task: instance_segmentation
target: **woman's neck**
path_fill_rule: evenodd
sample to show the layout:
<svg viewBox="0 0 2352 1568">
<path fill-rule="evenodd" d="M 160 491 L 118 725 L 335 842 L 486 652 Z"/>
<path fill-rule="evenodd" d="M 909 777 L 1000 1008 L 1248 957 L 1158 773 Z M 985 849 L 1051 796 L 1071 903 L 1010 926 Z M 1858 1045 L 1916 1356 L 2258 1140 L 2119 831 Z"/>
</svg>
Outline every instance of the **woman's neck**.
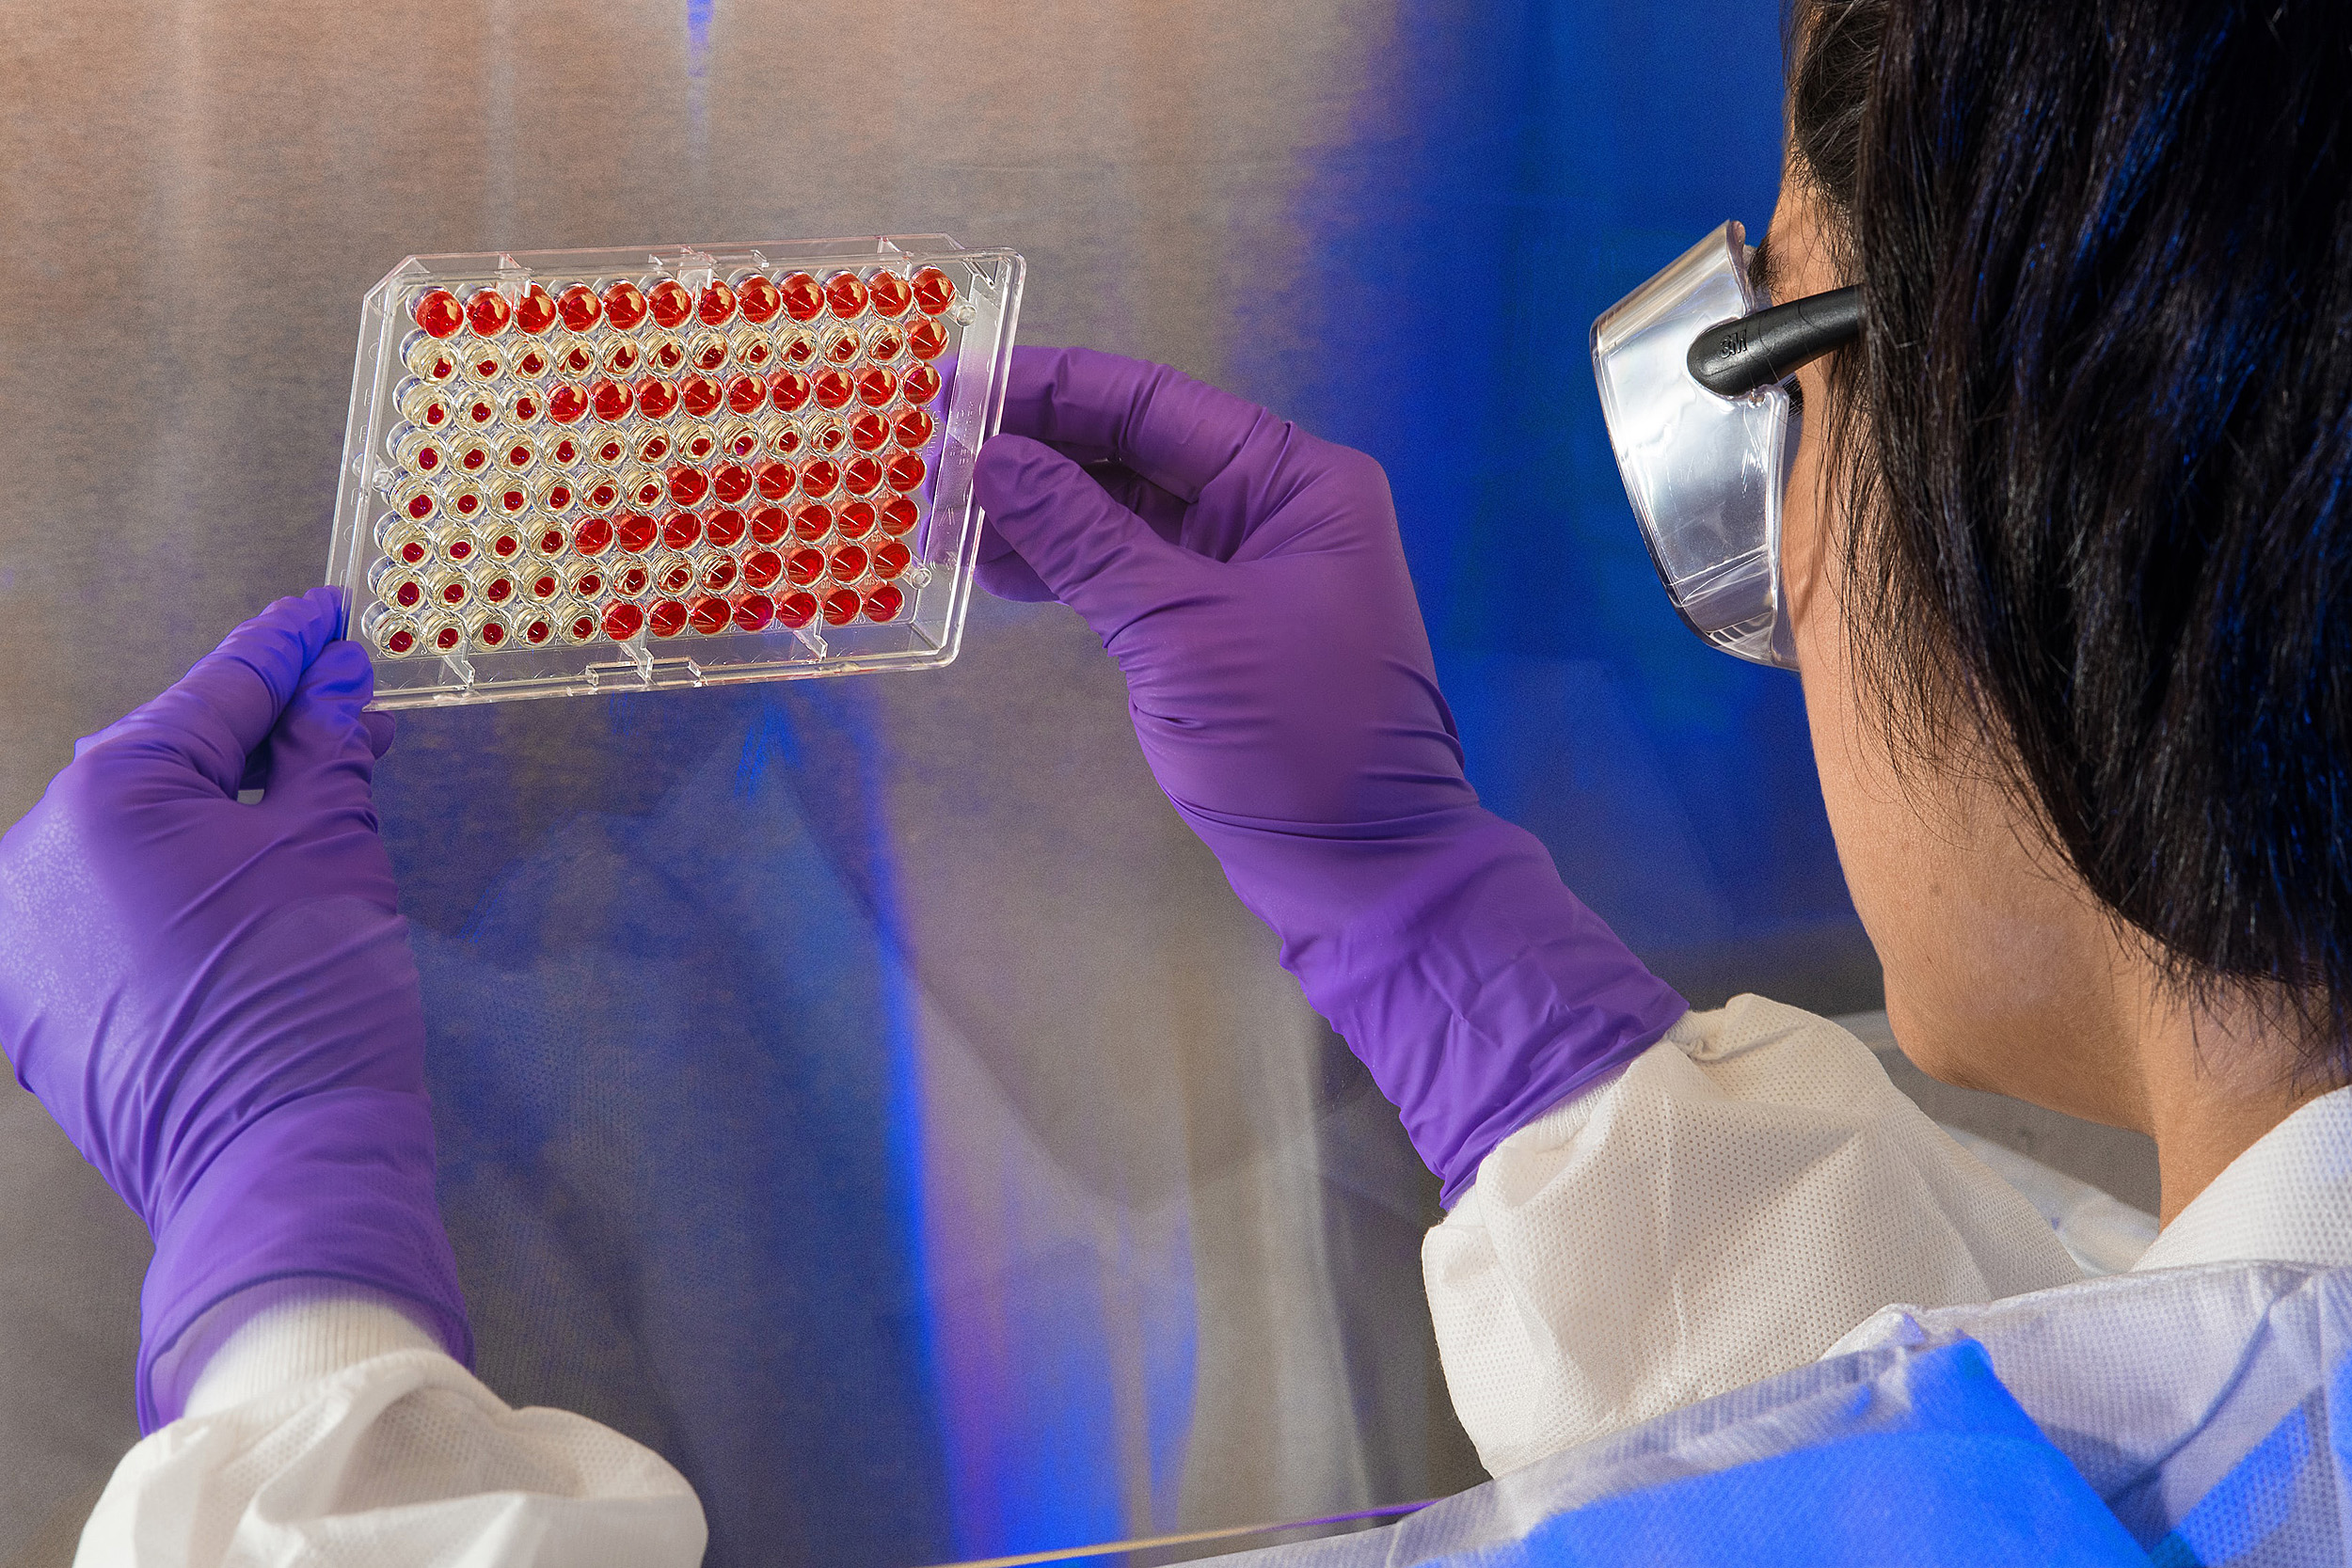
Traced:
<svg viewBox="0 0 2352 1568">
<path fill-rule="evenodd" d="M 2141 1025 L 2137 1033 L 2139 1079 L 2144 1097 L 2144 1128 L 2156 1142 L 2161 1183 L 2161 1220 L 2168 1225 L 2240 1154 L 2303 1105 L 2338 1085 L 2319 1076 L 2297 1071 L 2301 1055 L 2292 1019 L 2246 1002 L 2200 1007 L 2168 996 L 2153 978 L 2142 992 Z"/>
</svg>

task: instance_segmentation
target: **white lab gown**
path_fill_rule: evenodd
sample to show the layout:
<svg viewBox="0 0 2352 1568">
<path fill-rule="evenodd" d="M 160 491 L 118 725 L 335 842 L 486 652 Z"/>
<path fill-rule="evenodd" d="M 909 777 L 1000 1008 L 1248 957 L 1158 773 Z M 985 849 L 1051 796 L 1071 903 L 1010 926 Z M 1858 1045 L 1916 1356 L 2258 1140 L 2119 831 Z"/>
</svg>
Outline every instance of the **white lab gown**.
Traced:
<svg viewBox="0 0 2352 1568">
<path fill-rule="evenodd" d="M 1830 1022 L 1746 996 L 1719 1010 L 1690 1015 L 1641 1057 L 1505 1140 L 1424 1247 L 1425 1278 L 1450 1389 L 1483 1459 L 1497 1474 L 1831 1353 L 1934 1332 L 1939 1309 L 2017 1297 L 2010 1317 L 2106 1319 L 2133 1288 L 2153 1302 L 2261 1274 L 2260 1259 L 2321 1265 L 2352 1264 L 2352 1089 L 2311 1103 L 2235 1161 L 2152 1245 L 2137 1271 L 2183 1270 L 2163 1279 L 2086 1280 L 2045 1218 L 1896 1090 L 1869 1050 Z M 528 1563 L 647 1568 L 699 1560 L 706 1528 L 691 1490 L 663 1460 L 620 1434 L 564 1412 L 511 1409 L 396 1313 L 360 1301 L 326 1301 L 273 1307 L 233 1335 L 199 1377 L 183 1418 L 137 1444 L 119 1467 L 84 1533 L 79 1563 L 163 1567 L 291 1560 L 497 1568 Z M 2173 1346 L 2226 1365 L 2233 1346 Z"/>
</svg>

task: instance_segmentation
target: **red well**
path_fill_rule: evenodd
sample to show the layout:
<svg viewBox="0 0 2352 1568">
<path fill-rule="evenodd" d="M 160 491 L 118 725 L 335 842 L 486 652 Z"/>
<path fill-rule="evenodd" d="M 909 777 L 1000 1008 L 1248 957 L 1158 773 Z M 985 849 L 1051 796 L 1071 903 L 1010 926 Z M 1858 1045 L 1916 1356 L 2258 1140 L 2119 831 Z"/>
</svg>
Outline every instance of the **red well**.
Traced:
<svg viewBox="0 0 2352 1568">
<path fill-rule="evenodd" d="M 867 282 L 868 294 L 874 309 L 884 317 L 895 318 L 903 314 L 914 300 L 914 291 L 906 279 L 896 272 L 885 270 L 876 273 Z"/>
<path fill-rule="evenodd" d="M 515 311 L 515 325 L 524 333 L 535 336 L 544 333 L 553 325 L 558 318 L 555 301 L 540 284 L 534 282 L 528 287 Z"/>
<path fill-rule="evenodd" d="M 742 278 L 738 286 L 738 305 L 745 319 L 755 324 L 764 324 L 773 319 L 783 309 L 782 294 L 773 281 L 760 274 L 752 274 Z"/>
<path fill-rule="evenodd" d="M 614 328 L 626 331 L 634 329 L 644 321 L 649 309 L 644 293 L 632 283 L 623 280 L 610 285 L 602 295 L 601 302 L 606 317 Z"/>
<path fill-rule="evenodd" d="M 779 287 L 784 310 L 795 321 L 807 322 L 815 319 L 824 311 L 826 300 L 824 292 L 812 277 L 804 273 L 796 273 L 783 279 Z"/>
<path fill-rule="evenodd" d="M 563 291 L 556 300 L 558 314 L 565 327 L 574 332 L 585 332 L 595 325 L 603 315 L 603 307 L 593 291 L 583 284 L 573 284 Z"/>
<path fill-rule="evenodd" d="M 468 323 L 475 336 L 489 338 L 502 334 L 513 322 L 515 313 L 513 306 L 492 287 L 485 286 L 474 293 L 467 304 L 466 312 Z"/>
<path fill-rule="evenodd" d="M 675 327 L 687 320 L 694 311 L 694 299 L 685 286 L 674 278 L 663 277 L 653 283 L 645 292 L 648 307 L 657 325 L 665 329 Z"/>
<path fill-rule="evenodd" d="M 465 325 L 465 311 L 450 290 L 437 288 L 428 291 L 419 297 L 412 308 L 412 314 L 419 326 L 434 339 L 445 339 L 457 333 Z"/>
<path fill-rule="evenodd" d="M 746 531 L 746 522 L 742 513 L 731 507 L 719 507 L 711 513 L 704 526 L 704 536 L 711 546 L 728 549 L 740 542 Z"/>
</svg>

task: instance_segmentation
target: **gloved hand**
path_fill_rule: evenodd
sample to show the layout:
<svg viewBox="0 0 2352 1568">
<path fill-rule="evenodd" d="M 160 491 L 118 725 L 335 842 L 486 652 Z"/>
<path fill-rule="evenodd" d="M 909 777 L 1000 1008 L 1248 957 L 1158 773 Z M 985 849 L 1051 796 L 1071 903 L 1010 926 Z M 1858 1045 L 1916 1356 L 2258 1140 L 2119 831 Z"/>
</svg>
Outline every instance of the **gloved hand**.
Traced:
<svg viewBox="0 0 2352 1568">
<path fill-rule="evenodd" d="M 1281 938 L 1281 961 L 1370 1069 L 1452 1203 L 1502 1138 L 1659 1038 L 1688 1007 L 1565 888 L 1540 842 L 1478 806 L 1419 614 L 1384 474 L 1369 456 L 1319 440 L 1264 410 L 1163 367 L 1078 349 L 1015 351 L 1003 429 L 979 453 L 975 484 L 989 519 L 980 582 L 1004 597 L 1057 598 L 1083 617 L 1127 676 L 1135 731 L 1157 782 L 1216 856 L 1237 894 Z"/>
<path fill-rule="evenodd" d="M 471 1340 L 436 1197 L 419 980 L 371 798 L 372 766 L 391 736 L 388 717 L 361 713 L 373 691 L 373 668 L 358 643 L 334 640 L 341 611 L 332 589 L 276 602 L 238 628 L 167 691 L 77 745 L 75 757 L 0 846 L 0 1039 L 18 1077 L 150 1228 L 156 1250 L 144 1285 L 137 1397 L 143 1431 L 176 1418 L 201 1362 L 168 1355 L 199 1316 L 212 1341 L 275 1281 L 333 1281 L 390 1296 L 464 1361 Z M 264 796 L 256 805 L 235 799 L 250 764 Z"/>
</svg>

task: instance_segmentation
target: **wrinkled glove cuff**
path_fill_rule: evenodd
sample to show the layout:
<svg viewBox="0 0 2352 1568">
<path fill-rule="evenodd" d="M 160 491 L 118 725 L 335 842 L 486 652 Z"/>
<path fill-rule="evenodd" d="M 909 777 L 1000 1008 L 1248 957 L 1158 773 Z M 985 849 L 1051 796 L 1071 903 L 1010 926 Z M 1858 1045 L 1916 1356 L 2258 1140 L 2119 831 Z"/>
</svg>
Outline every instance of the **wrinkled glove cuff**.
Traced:
<svg viewBox="0 0 2352 1568">
<path fill-rule="evenodd" d="M 1548 851 L 1532 834 L 1473 805 L 1373 825 L 1279 824 L 1176 805 L 1217 856 L 1239 897 L 1281 937 L 1281 960 L 1398 1108 L 1416 1150 L 1441 1180 L 1449 1207 L 1473 1182 L 1480 1161 L 1505 1137 L 1656 1042 L 1690 1007 L 1563 885 Z"/>
<path fill-rule="evenodd" d="M 373 1087 L 345 1087 L 305 1098 L 265 1114 L 243 1129 L 151 1225 L 157 1248 L 142 1289 L 142 1338 L 135 1384 L 141 1432 L 152 1432 L 179 1417 L 203 1358 L 173 1354 L 200 1318 L 210 1342 L 234 1328 L 215 1308 L 236 1318 L 238 1299 L 260 1308 L 277 1297 L 253 1288 L 300 1278 L 341 1282 L 396 1301 L 458 1361 L 470 1366 L 474 1348 L 452 1251 L 434 1192 L 434 1147 L 429 1113 L 423 1095 Z"/>
</svg>

